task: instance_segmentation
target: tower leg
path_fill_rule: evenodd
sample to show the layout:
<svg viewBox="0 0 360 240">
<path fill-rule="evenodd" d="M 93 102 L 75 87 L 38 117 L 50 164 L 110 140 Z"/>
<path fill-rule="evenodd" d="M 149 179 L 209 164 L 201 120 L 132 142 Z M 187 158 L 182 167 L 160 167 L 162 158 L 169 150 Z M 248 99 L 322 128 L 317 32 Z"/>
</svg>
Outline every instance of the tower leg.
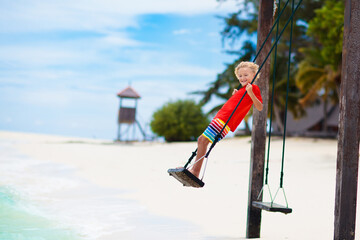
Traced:
<svg viewBox="0 0 360 240">
<path fill-rule="evenodd" d="M 120 141 L 120 132 L 121 128 L 119 127 L 122 125 L 118 124 L 118 130 L 117 137 L 117 141 Z"/>
</svg>

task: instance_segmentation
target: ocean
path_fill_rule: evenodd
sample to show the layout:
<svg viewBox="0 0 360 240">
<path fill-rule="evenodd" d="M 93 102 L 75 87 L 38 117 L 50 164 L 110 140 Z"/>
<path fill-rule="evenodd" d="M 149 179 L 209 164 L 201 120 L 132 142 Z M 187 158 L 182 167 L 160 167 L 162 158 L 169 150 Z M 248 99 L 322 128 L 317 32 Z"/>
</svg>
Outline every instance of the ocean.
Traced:
<svg viewBox="0 0 360 240">
<path fill-rule="evenodd" d="M 40 161 L 21 154 L 14 148 L 15 140 L 0 139 L 0 240 L 75 240 L 82 239 L 97 240 L 116 239 L 127 240 L 192 239 L 202 239 L 196 227 L 184 221 L 154 215 L 148 212 L 146 208 L 132 199 L 123 198 L 124 191 L 116 189 L 109 189 L 96 186 L 76 175 L 76 170 L 68 166 L 48 161 Z"/>
</svg>

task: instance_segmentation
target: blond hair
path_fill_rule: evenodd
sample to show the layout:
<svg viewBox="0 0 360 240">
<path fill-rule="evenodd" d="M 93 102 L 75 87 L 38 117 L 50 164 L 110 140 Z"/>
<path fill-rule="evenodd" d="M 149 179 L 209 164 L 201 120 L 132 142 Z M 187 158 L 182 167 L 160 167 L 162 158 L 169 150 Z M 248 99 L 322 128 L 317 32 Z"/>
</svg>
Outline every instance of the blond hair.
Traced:
<svg viewBox="0 0 360 240">
<path fill-rule="evenodd" d="M 244 62 L 240 62 L 235 69 L 235 71 L 234 71 L 237 78 L 239 79 L 238 72 L 240 68 L 248 68 L 252 70 L 255 75 L 258 72 L 259 66 L 256 64 L 252 62 L 242 61 Z M 257 75 L 255 80 L 256 80 L 260 77 L 260 73 Z"/>
</svg>

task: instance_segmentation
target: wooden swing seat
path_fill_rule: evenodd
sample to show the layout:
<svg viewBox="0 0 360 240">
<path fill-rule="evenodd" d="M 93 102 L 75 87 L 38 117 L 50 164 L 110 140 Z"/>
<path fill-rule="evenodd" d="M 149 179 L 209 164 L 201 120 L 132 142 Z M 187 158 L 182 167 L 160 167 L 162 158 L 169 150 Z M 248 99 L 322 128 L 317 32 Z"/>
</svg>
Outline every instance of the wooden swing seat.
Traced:
<svg viewBox="0 0 360 240">
<path fill-rule="evenodd" d="M 174 177 L 176 179 L 183 184 L 183 186 L 199 188 L 203 187 L 205 184 L 204 182 L 195 176 L 189 171 L 185 168 L 181 167 L 182 168 L 170 169 L 168 171 L 169 175 Z"/>
<path fill-rule="evenodd" d="M 292 212 L 292 209 L 278 204 L 269 202 L 265 202 L 253 201 L 252 204 L 253 207 L 257 208 L 271 212 L 280 212 L 286 214 L 288 214 Z"/>
</svg>

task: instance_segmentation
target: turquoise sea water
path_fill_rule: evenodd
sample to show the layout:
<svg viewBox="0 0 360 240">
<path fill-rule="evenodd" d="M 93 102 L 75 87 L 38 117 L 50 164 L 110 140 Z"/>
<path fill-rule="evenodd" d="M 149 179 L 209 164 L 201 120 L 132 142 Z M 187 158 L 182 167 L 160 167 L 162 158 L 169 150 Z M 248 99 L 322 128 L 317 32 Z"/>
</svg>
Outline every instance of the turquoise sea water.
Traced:
<svg viewBox="0 0 360 240">
<path fill-rule="evenodd" d="M 78 176 L 74 167 L 58 164 L 52 161 L 40 161 L 21 154 L 15 148 L 16 143 L 5 139 L 0 139 L 0 240 L 112 240 L 116 239 L 123 240 L 160 240 L 164 239 L 179 240 L 203 240 L 199 233 L 193 225 L 179 220 L 154 215 L 149 213 L 146 208 L 134 200 L 122 197 L 126 192 L 119 189 L 110 189 L 99 187 Z"/>
<path fill-rule="evenodd" d="M 38 209 L 30 204 L 17 193 L 13 190 L 7 187 L 0 187 L 0 239 L 5 240 L 41 240 L 45 239 L 62 240 L 72 240 L 79 239 L 79 237 L 73 230 L 60 227 L 59 224 L 41 215 Z"/>
<path fill-rule="evenodd" d="M 41 199 L 41 193 L 47 188 L 47 184 L 41 183 L 48 177 L 41 173 L 42 169 L 38 162 L 28 158 L 18 153 L 12 146 L 13 142 L 9 141 L 0 140 L 0 233 L 0 240 L 69 240 L 76 240 L 81 238 L 78 232 L 67 225 L 60 222 L 55 218 L 49 208 L 44 207 L 46 201 L 50 199 Z M 35 168 L 40 171 L 34 171 Z"/>
<path fill-rule="evenodd" d="M 0 240 L 80 240 L 106 239 L 106 236 L 123 232 L 130 232 L 135 228 L 131 223 L 131 219 L 144 209 L 141 206 L 130 200 L 120 199 L 121 191 L 117 190 L 100 188 L 77 176 L 74 168 L 49 161 L 40 161 L 21 154 L 14 147 L 14 142 L 0 139 Z"/>
</svg>

